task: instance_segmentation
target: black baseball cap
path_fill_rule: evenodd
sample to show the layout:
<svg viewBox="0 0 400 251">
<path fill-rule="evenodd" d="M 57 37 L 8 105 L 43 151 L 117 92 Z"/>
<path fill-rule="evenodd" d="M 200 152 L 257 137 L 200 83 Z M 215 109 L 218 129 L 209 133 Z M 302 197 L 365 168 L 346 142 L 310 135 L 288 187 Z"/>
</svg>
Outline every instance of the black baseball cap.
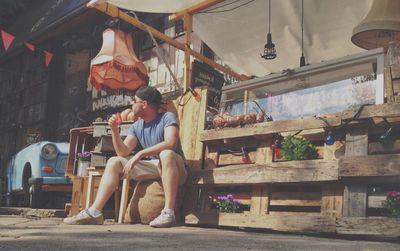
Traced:
<svg viewBox="0 0 400 251">
<path fill-rule="evenodd" d="M 157 107 L 163 104 L 162 97 L 161 93 L 155 88 L 154 87 L 146 86 L 142 86 L 144 87 L 140 87 L 135 94 L 135 95 L 143 100 L 147 101 Z"/>
</svg>

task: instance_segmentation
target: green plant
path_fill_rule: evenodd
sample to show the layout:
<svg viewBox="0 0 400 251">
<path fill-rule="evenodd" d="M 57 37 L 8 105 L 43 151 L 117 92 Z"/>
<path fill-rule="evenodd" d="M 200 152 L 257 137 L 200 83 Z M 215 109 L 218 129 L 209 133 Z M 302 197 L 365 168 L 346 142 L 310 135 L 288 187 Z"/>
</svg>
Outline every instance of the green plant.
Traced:
<svg viewBox="0 0 400 251">
<path fill-rule="evenodd" d="M 233 195 L 231 194 L 229 194 L 225 196 L 218 196 L 217 201 L 217 206 L 216 206 L 219 211 L 219 212 L 230 213 L 234 213 L 241 212 L 240 206 L 241 208 L 242 202 L 239 200 L 235 199 Z"/>
<path fill-rule="evenodd" d="M 281 154 L 284 160 L 298 160 L 313 159 L 317 158 L 318 155 L 316 150 L 314 146 L 312 145 L 310 141 L 302 137 L 290 134 L 282 140 Z"/>
<path fill-rule="evenodd" d="M 400 191 L 392 191 L 387 193 L 387 197 L 385 202 L 383 203 L 383 207 L 388 210 L 390 215 L 388 216 L 400 218 Z"/>
</svg>

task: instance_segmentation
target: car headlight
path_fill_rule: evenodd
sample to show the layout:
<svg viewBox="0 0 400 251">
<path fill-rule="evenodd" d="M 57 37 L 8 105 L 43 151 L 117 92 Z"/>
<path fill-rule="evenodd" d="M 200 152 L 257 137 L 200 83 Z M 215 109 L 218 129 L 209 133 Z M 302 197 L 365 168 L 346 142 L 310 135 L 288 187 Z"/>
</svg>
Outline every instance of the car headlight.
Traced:
<svg viewBox="0 0 400 251">
<path fill-rule="evenodd" d="M 49 144 L 45 144 L 42 148 L 41 154 L 44 159 L 49 160 L 55 159 L 58 153 L 57 147 L 53 144 L 47 143 Z"/>
</svg>

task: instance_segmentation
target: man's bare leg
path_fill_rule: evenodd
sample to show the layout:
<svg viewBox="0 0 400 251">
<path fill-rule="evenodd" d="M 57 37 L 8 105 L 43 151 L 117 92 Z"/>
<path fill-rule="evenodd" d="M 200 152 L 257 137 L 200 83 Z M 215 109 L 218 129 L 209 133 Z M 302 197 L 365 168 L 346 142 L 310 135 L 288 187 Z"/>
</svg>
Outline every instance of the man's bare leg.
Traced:
<svg viewBox="0 0 400 251">
<path fill-rule="evenodd" d="M 104 174 L 103 174 L 97 193 L 96 198 L 94 202 L 91 206 L 100 211 L 102 210 L 112 194 L 113 194 L 116 188 L 119 184 L 120 177 L 123 172 L 123 165 L 121 161 L 120 157 L 111 157 L 107 162 Z"/>
<path fill-rule="evenodd" d="M 170 209 L 174 210 L 176 203 L 176 198 L 180 179 L 180 175 L 178 164 L 175 159 L 174 152 L 169 150 L 165 150 L 160 155 L 160 159 L 162 167 L 162 182 L 164 190 L 165 196 L 165 209 Z"/>
</svg>

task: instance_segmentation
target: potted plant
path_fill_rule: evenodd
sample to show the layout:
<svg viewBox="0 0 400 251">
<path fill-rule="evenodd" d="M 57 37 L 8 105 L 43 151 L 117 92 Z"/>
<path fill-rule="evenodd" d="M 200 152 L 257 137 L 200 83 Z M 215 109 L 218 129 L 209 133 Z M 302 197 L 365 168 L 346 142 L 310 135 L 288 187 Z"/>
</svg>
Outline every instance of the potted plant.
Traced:
<svg viewBox="0 0 400 251">
<path fill-rule="evenodd" d="M 241 201 L 234 198 L 235 197 L 231 194 L 229 194 L 225 196 L 218 196 L 216 203 L 216 206 L 219 211 L 219 212 L 226 213 L 237 213 L 242 212 L 241 207 L 243 205 Z"/>
<path fill-rule="evenodd" d="M 391 191 L 387 193 L 387 197 L 385 202 L 383 203 L 383 207 L 388 210 L 390 218 L 391 217 L 393 217 L 400 218 L 400 191 Z"/>
<path fill-rule="evenodd" d="M 298 160 L 315 159 L 319 156 L 318 155 L 316 148 L 311 144 L 311 142 L 303 137 L 290 134 L 291 135 L 289 135 L 283 139 L 282 144 L 280 151 L 281 154 L 284 160 Z"/>
<path fill-rule="evenodd" d="M 82 152 L 77 154 L 78 161 L 77 176 L 87 176 L 88 174 L 87 168 L 90 166 L 91 153 L 89 152 Z"/>
</svg>

